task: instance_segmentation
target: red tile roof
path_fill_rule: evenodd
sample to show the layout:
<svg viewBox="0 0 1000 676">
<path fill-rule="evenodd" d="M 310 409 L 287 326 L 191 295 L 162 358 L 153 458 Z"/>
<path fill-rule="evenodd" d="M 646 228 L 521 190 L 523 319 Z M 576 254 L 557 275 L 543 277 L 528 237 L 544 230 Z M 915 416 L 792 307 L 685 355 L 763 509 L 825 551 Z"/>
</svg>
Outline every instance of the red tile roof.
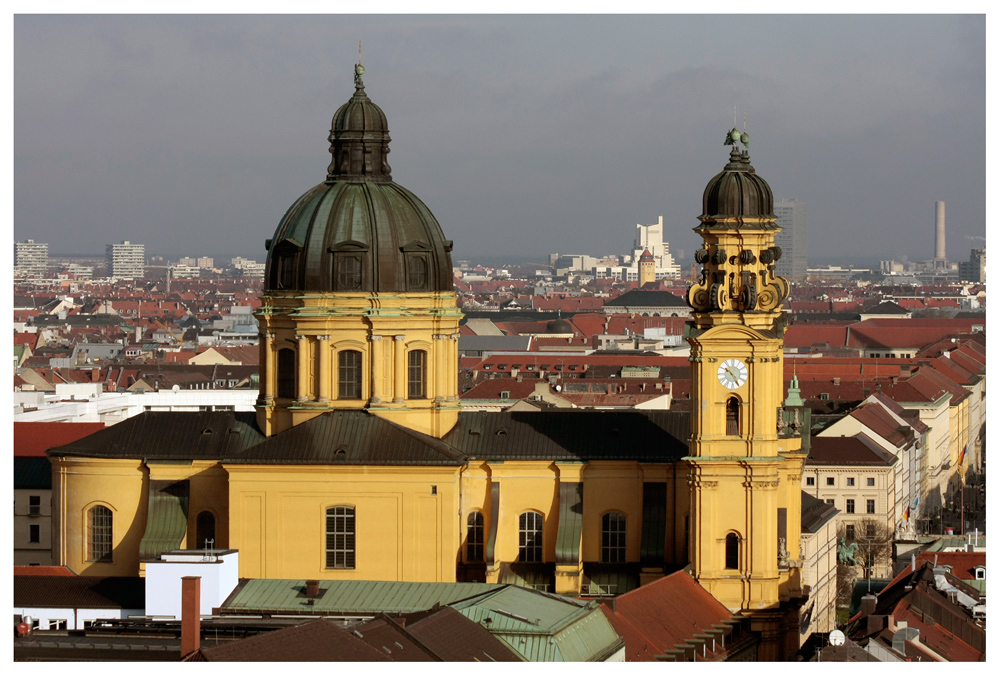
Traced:
<svg viewBox="0 0 1000 676">
<path fill-rule="evenodd" d="M 679 571 L 620 596 L 609 605 L 602 605 L 602 609 L 618 634 L 625 639 L 626 661 L 651 661 L 697 634 L 702 633 L 732 617 L 731 612 L 684 571 Z M 720 645 L 716 654 L 709 652 L 708 660 L 722 652 Z"/>
<path fill-rule="evenodd" d="M 45 457 L 45 450 L 71 443 L 106 428 L 104 423 L 40 422 L 14 422 L 14 457 Z"/>
<path fill-rule="evenodd" d="M 22 566 L 14 565 L 14 576 L 35 576 L 58 577 L 71 577 L 77 575 L 68 568 L 63 566 Z"/>
<path fill-rule="evenodd" d="M 986 552 L 937 552 L 925 551 L 916 556 L 917 566 L 927 561 L 933 564 L 936 560 L 938 566 L 950 566 L 952 570 L 952 575 L 962 580 L 976 579 L 975 567 L 986 565 Z"/>
<path fill-rule="evenodd" d="M 896 457 L 880 448 L 863 434 L 859 434 L 853 437 L 834 437 L 816 436 L 812 437 L 809 455 L 806 461 L 806 465 L 849 465 L 888 466 L 894 464 Z"/>
</svg>

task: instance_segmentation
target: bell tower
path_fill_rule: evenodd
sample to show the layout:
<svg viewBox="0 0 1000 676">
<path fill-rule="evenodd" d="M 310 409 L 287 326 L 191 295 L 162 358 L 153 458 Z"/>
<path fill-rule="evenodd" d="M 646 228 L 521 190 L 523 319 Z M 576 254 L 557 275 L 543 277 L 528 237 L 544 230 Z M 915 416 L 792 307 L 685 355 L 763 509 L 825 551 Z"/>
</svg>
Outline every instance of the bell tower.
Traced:
<svg viewBox="0 0 1000 676">
<path fill-rule="evenodd" d="M 687 299 L 694 312 L 684 334 L 691 347 L 692 390 L 691 433 L 687 460 L 690 497 L 690 562 L 693 576 L 721 602 L 734 611 L 776 613 L 765 634 L 765 645 L 781 633 L 788 611 L 781 608 L 797 588 L 797 573 L 791 573 L 789 550 L 797 554 L 801 504 L 798 480 L 803 459 L 799 440 L 781 439 L 784 315 L 780 308 L 790 289 L 785 279 L 775 274 L 775 262 L 782 256 L 774 236 L 780 231 L 773 210 L 772 190 L 749 163 L 748 136 L 735 128 L 726 134 L 725 144 L 732 147 L 728 165 L 708 183 L 703 196 L 703 212 L 695 229 L 704 241 L 694 258 L 701 267 L 700 279 L 688 289 Z"/>
</svg>

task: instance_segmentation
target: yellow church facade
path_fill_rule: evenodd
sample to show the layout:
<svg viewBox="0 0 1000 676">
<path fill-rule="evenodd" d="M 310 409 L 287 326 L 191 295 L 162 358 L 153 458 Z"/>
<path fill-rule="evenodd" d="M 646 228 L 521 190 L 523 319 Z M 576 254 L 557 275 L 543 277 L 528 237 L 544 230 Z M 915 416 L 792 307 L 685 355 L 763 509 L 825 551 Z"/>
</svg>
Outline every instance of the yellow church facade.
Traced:
<svg viewBox="0 0 1000 676">
<path fill-rule="evenodd" d="M 206 547 L 238 549 L 241 578 L 513 582 L 566 594 L 614 595 L 687 566 L 695 579 L 731 610 L 754 613 L 765 636 L 761 659 L 778 659 L 794 649 L 786 636 L 801 597 L 800 554 L 803 412 L 782 407 L 782 303 L 788 284 L 774 273 L 776 223 L 769 188 L 734 145 L 729 164 L 706 187 L 700 226 L 702 277 L 689 291 L 692 383 L 691 411 L 461 412 L 458 393 L 458 312 L 453 287 L 450 242 L 425 204 L 390 178 L 386 116 L 366 95 L 358 64 L 354 95 L 332 118 L 328 178 L 294 202 L 267 243 L 268 259 L 260 321 L 261 386 L 255 412 L 147 412 L 51 452 L 59 563 L 83 575 L 136 575 L 163 550 Z"/>
</svg>

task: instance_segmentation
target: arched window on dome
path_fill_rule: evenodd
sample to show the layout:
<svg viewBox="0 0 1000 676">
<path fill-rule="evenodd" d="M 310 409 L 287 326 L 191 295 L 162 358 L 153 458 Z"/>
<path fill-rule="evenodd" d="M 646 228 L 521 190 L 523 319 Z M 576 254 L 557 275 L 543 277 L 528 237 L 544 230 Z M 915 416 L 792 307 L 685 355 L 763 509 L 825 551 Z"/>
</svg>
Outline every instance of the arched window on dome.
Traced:
<svg viewBox="0 0 1000 676">
<path fill-rule="evenodd" d="M 337 254 L 334 261 L 335 273 L 335 290 L 342 291 L 349 291 L 360 290 L 362 285 L 362 264 L 361 257 L 357 255 L 347 254 Z"/>
<path fill-rule="evenodd" d="M 296 395 L 296 375 L 295 350 L 288 348 L 283 348 L 278 351 L 277 360 L 277 398 L 294 398 Z"/>
<path fill-rule="evenodd" d="M 731 397 L 727 400 L 726 407 L 726 436 L 738 436 L 740 433 L 740 405 L 739 400 L 735 397 Z"/>
<path fill-rule="evenodd" d="M 296 255 L 292 252 L 281 252 L 278 257 L 278 288 L 283 289 L 294 289 L 296 286 Z"/>
<path fill-rule="evenodd" d="M 408 361 L 408 399 L 421 399 L 426 398 L 426 367 L 427 355 L 426 351 L 420 350 L 414 350 L 409 352 Z"/>
<path fill-rule="evenodd" d="M 428 280 L 428 264 L 426 254 L 410 254 L 407 258 L 408 286 L 412 290 L 423 290 L 427 288 Z"/>
<path fill-rule="evenodd" d="M 338 399 L 362 399 L 362 353 L 352 350 L 345 350 L 338 353 Z"/>
</svg>

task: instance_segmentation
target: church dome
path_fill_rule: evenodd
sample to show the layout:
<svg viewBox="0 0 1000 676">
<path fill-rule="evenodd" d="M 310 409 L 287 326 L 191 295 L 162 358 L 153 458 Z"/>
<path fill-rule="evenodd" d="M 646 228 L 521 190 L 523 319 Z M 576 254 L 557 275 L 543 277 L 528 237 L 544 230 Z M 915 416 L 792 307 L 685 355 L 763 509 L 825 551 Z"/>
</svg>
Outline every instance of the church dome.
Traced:
<svg viewBox="0 0 1000 676">
<path fill-rule="evenodd" d="M 741 153 L 733 142 L 730 161 L 721 172 L 710 180 L 703 194 L 703 208 L 702 221 L 724 221 L 728 219 L 741 219 L 745 218 L 774 220 L 773 207 L 773 195 L 770 187 L 764 179 L 757 175 L 749 160 L 749 153 L 747 149 Z M 768 223 L 748 222 L 734 226 L 741 228 L 775 228 L 773 222 Z M 721 222 L 715 227 L 726 227 Z"/>
<path fill-rule="evenodd" d="M 575 333 L 573 326 L 567 321 L 563 319 L 556 319 L 548 322 L 546 326 L 546 333 L 551 334 L 571 334 Z"/>
<path fill-rule="evenodd" d="M 418 197 L 393 181 L 387 158 L 390 139 L 385 114 L 366 94 L 361 77 L 365 70 L 359 65 L 355 69 L 355 93 L 333 116 L 329 138 L 332 159 L 325 181 L 305 192 L 287 211 L 267 245 L 268 253 L 265 286 L 267 291 L 352 292 L 452 292 L 451 240 L 446 240 L 434 215 Z"/>
</svg>

